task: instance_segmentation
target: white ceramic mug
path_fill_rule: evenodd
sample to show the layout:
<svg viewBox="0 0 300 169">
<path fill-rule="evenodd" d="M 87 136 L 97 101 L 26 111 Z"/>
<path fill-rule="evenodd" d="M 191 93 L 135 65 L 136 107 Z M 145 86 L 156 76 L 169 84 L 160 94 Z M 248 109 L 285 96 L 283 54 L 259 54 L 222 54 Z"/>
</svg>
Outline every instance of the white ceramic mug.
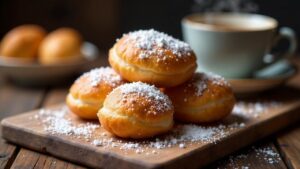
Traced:
<svg viewBox="0 0 300 169">
<path fill-rule="evenodd" d="M 209 13 L 205 14 L 193 14 L 185 17 L 182 21 L 183 36 L 185 41 L 189 43 L 197 55 L 198 71 L 213 72 L 228 78 L 243 78 L 250 77 L 257 71 L 273 63 L 277 60 L 285 58 L 293 55 L 297 47 L 295 34 L 293 30 L 285 27 L 280 29 L 278 35 L 275 34 L 278 24 L 276 20 L 270 17 L 261 15 L 253 14 L 225 13 Z M 283 55 L 273 60 L 272 63 L 265 63 L 264 58 L 280 38 L 286 38 L 291 42 L 288 51 Z"/>
</svg>

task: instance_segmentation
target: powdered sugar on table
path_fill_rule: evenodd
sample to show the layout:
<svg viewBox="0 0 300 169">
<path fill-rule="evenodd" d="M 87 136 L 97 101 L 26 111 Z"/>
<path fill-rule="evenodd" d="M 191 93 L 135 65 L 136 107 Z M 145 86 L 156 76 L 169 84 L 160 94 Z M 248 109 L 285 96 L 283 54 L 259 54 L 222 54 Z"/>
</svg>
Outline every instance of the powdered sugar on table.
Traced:
<svg viewBox="0 0 300 169">
<path fill-rule="evenodd" d="M 244 153 L 235 155 L 231 155 L 228 159 L 224 160 L 218 164 L 219 167 L 220 165 L 222 169 L 232 168 L 237 169 L 249 169 L 258 167 L 254 165 L 249 163 L 244 163 L 249 161 L 248 159 L 250 158 L 254 160 L 252 161 L 256 161 L 261 164 L 269 164 L 267 165 L 279 163 L 281 161 L 280 154 L 274 150 L 273 150 L 271 146 L 258 146 L 260 147 L 253 146 Z"/>
</svg>

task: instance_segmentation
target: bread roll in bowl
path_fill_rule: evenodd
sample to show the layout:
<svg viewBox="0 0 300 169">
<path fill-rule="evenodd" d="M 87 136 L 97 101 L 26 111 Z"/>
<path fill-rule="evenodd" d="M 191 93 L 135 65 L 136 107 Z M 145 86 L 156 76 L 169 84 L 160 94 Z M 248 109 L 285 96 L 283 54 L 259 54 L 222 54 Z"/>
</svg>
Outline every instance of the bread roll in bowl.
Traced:
<svg viewBox="0 0 300 169">
<path fill-rule="evenodd" d="M 207 123 L 216 121 L 221 120 L 231 113 L 235 103 L 235 98 L 231 88 L 229 84 L 220 76 L 209 73 L 208 74 L 202 73 L 195 73 L 191 79 L 183 84 L 176 87 L 170 88 L 165 89 L 165 93 L 169 96 L 172 101 L 175 108 L 175 112 L 174 116 L 178 121 L 196 123 Z"/>
<path fill-rule="evenodd" d="M 82 38 L 79 32 L 71 28 L 60 28 L 48 34 L 48 36 L 43 40 L 41 45 L 39 49 L 39 62 L 46 65 L 72 63 L 77 62 L 83 59 L 81 51 L 82 43 Z"/>
<path fill-rule="evenodd" d="M 191 77 L 197 67 L 195 55 L 189 45 L 170 36 L 152 29 L 150 30 L 142 30 L 133 32 L 126 34 L 119 40 L 116 43 L 109 51 L 109 63 L 121 76 L 131 82 L 140 81 L 162 87 L 169 87 L 178 85 L 184 82 Z"/>
<path fill-rule="evenodd" d="M 84 74 L 77 79 L 71 87 L 68 96 L 67 94 L 66 102 L 70 110 L 77 115 L 82 118 L 87 119 L 98 119 L 97 114 L 98 110 L 102 107 L 105 97 L 116 87 L 120 85 L 125 83 L 125 81 L 112 69 L 108 67 L 100 68 L 94 69 Z"/>
<path fill-rule="evenodd" d="M 120 86 L 114 89 L 106 98 L 103 106 L 98 113 L 98 115 L 101 125 L 107 130 L 117 136 L 124 138 L 133 138 L 138 139 L 151 137 L 168 131 L 172 128 L 173 124 L 173 115 L 174 111 L 173 107 L 169 98 L 165 95 L 157 88 L 141 82 L 135 82 L 133 83 L 128 83 Z"/>
<path fill-rule="evenodd" d="M 41 42 L 45 36 L 46 35 L 46 31 L 41 27 L 37 25 L 23 25 L 15 28 L 8 32 L 3 38 L 1 42 L 0 49 L 0 56 L 5 57 L 28 60 L 33 61 L 35 60 L 38 52 L 38 48 Z"/>
</svg>

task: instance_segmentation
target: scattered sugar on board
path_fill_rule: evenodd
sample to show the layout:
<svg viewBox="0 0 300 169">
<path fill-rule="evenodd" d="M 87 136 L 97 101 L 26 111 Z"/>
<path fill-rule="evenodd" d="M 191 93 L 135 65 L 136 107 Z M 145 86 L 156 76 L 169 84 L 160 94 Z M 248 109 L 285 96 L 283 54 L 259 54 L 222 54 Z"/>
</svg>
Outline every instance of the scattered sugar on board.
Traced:
<svg viewBox="0 0 300 169">
<path fill-rule="evenodd" d="M 86 140 L 91 142 L 90 144 L 107 148 L 118 148 L 125 151 L 132 150 L 139 154 L 144 153 L 146 149 L 152 148 L 157 150 L 177 146 L 180 148 L 187 148 L 189 144 L 193 142 L 204 143 L 216 143 L 220 139 L 227 136 L 231 131 L 239 128 L 243 127 L 242 122 L 241 124 L 235 123 L 229 125 L 225 125 L 221 124 L 217 126 L 201 126 L 189 124 L 181 125 L 177 125 L 170 133 L 163 136 L 147 140 L 141 141 L 132 141 L 115 138 L 110 136 L 105 133 L 100 134 L 96 134 L 95 130 L 101 126 L 99 124 L 87 122 L 83 122 L 75 125 L 73 121 L 66 116 L 69 110 L 65 107 L 62 108 L 55 110 L 42 109 L 34 118 L 40 120 L 43 124 L 44 130 L 52 134 L 60 134 L 64 135 L 73 136 L 77 138 L 82 138 Z M 152 151 L 151 154 L 157 154 L 159 151 Z"/>
<path fill-rule="evenodd" d="M 113 138 L 99 138 L 95 139 L 102 142 L 102 146 L 107 147 L 116 147 L 124 151 L 133 150 L 137 153 L 137 152 L 141 153 L 150 148 L 159 150 L 161 149 L 170 148 L 176 146 L 180 148 L 187 148 L 189 144 L 194 143 L 216 143 L 220 139 L 227 136 L 231 131 L 242 127 L 243 125 L 236 123 L 228 125 L 221 125 L 210 127 L 206 127 L 195 125 L 188 124 L 184 125 L 179 125 L 174 128 L 169 134 L 160 137 L 142 141 L 126 141 L 121 139 Z M 159 153 L 156 150 L 155 153 Z"/>
<path fill-rule="evenodd" d="M 164 94 L 157 88 L 155 86 L 140 82 L 134 82 L 132 83 L 128 83 L 118 87 L 119 88 L 113 89 L 116 90 L 120 89 L 123 95 L 123 100 L 126 101 L 131 101 L 131 98 L 128 98 L 127 96 L 132 93 L 134 93 L 141 96 L 146 98 L 150 100 L 148 101 L 154 102 L 153 109 L 157 111 L 151 111 L 151 113 L 155 113 L 160 112 L 167 111 L 174 108 L 169 98 Z"/>
<path fill-rule="evenodd" d="M 140 52 L 139 57 L 140 59 L 144 59 L 149 57 L 153 55 L 154 56 L 159 57 L 157 61 L 162 61 L 168 59 L 164 55 L 164 50 L 169 50 L 175 55 L 179 58 L 181 58 L 184 56 L 191 56 L 192 50 L 190 46 L 186 43 L 177 39 L 173 38 L 173 37 L 161 32 L 159 32 L 153 29 L 148 29 L 150 30 L 140 30 L 128 33 L 123 36 L 129 36 L 128 40 L 130 41 L 134 40 L 136 48 L 142 49 L 142 52 Z"/>
<path fill-rule="evenodd" d="M 66 107 L 56 110 L 43 109 L 33 118 L 39 119 L 44 125 L 44 130 L 52 134 L 59 134 L 73 136 L 77 138 L 83 138 L 87 141 L 91 141 L 92 145 L 108 148 L 118 148 L 125 151 L 132 150 L 137 154 L 148 152 L 144 150 L 150 149 L 156 149 L 149 154 L 157 154 L 158 150 L 176 146 L 180 148 L 187 148 L 192 142 L 197 143 L 216 143 L 220 139 L 225 137 L 234 130 L 245 127 L 245 123 L 235 123 L 227 125 L 221 124 L 214 126 L 202 126 L 190 124 L 178 125 L 168 134 L 156 138 L 143 141 L 133 141 L 127 140 L 127 141 L 109 136 L 105 132 L 99 135 L 95 134 L 95 130 L 101 126 L 95 123 L 85 122 L 74 124 L 66 115 L 69 111 Z M 256 112 L 252 110 L 250 112 L 248 109 L 253 109 L 259 111 L 263 110 L 256 105 L 261 104 L 267 107 L 263 107 L 267 109 L 270 105 L 273 106 L 278 104 L 256 103 L 250 103 L 242 102 L 237 104 L 239 108 L 239 113 L 246 114 Z M 147 91 L 148 96 L 154 97 L 158 94 L 156 88 L 153 92 L 150 86 L 150 93 L 148 86 L 147 89 L 140 88 L 138 84 L 138 89 L 142 93 Z M 259 153 L 266 153 L 272 155 L 272 151 L 260 150 Z M 132 87 L 124 91 L 129 92 L 133 91 Z M 162 96 L 159 96 L 162 100 L 164 100 Z M 96 140 L 93 136 L 97 135 Z M 275 161 L 269 160 L 270 163 Z"/>
<path fill-rule="evenodd" d="M 112 68 L 108 67 L 99 67 L 101 68 L 97 68 L 90 70 L 91 71 L 85 73 L 81 76 L 78 79 L 87 77 L 90 82 L 89 84 L 94 87 L 98 86 L 99 84 L 103 82 L 107 82 L 107 83 L 112 85 L 113 86 L 117 86 L 122 80 L 121 76 L 118 75 Z"/>
<path fill-rule="evenodd" d="M 274 101 L 255 102 L 246 102 L 240 101 L 235 104 L 235 105 L 232 113 L 236 115 L 242 116 L 246 118 L 257 118 L 262 114 L 268 111 L 269 109 L 274 108 L 275 108 L 281 105 L 281 103 Z"/>
<path fill-rule="evenodd" d="M 75 136 L 79 138 L 84 138 L 87 140 L 89 140 L 93 133 L 95 129 L 99 128 L 100 125 L 96 123 L 86 122 L 87 123 L 82 123 L 77 125 L 73 124 L 71 120 L 65 117 L 65 116 L 68 112 L 68 108 L 67 107 L 63 107 L 63 108 L 56 110 L 51 110 L 43 109 L 39 111 L 38 115 L 35 116 L 36 119 L 40 119 L 44 125 L 44 130 L 53 134 L 62 134 L 66 135 Z"/>
</svg>

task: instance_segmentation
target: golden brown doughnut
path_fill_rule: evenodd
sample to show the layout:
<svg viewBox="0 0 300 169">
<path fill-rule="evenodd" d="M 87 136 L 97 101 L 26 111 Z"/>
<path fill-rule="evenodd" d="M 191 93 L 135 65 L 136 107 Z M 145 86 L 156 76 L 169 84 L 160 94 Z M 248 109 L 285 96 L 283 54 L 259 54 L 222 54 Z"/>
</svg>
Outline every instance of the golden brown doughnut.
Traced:
<svg viewBox="0 0 300 169">
<path fill-rule="evenodd" d="M 124 138 L 145 138 L 154 136 L 168 131 L 172 128 L 173 124 L 173 117 L 174 109 L 169 98 L 165 95 L 157 88 L 141 82 L 135 82 L 133 83 L 128 83 L 120 86 L 114 89 L 106 98 L 103 106 L 98 113 L 98 115 L 101 125 L 107 130 L 117 136 Z"/>
<path fill-rule="evenodd" d="M 222 119 L 229 115 L 232 110 L 235 103 L 235 98 L 230 86 L 221 76 L 216 75 L 209 73 L 195 73 L 191 79 L 185 83 L 179 86 L 165 89 L 165 93 L 169 96 L 172 101 L 175 108 L 175 113 L 174 115 L 177 120 L 185 122 L 200 123 L 210 122 L 214 122 Z"/>
<path fill-rule="evenodd" d="M 46 32 L 43 28 L 37 25 L 23 25 L 15 28 L 10 31 L 6 34 L 2 40 L 0 47 L 0 56 L 7 57 L 11 57 L 19 59 L 24 59 L 33 60 L 37 57 L 38 48 L 41 42 L 45 36 Z"/>
<path fill-rule="evenodd" d="M 183 42 L 163 33 L 150 29 L 152 30 L 142 30 L 129 33 L 124 35 L 109 51 L 109 63 L 121 76 L 131 82 L 140 81 L 162 87 L 169 87 L 178 85 L 184 82 L 191 77 L 197 67 L 195 54 L 187 43 Z"/>
<path fill-rule="evenodd" d="M 51 64 L 61 64 L 68 63 L 77 62 L 83 59 L 81 51 L 82 41 L 82 39 L 80 33 L 75 30 L 71 28 L 60 28 L 48 34 L 44 40 L 43 40 L 41 45 L 39 49 L 39 62 L 42 64 L 50 65 Z"/>
<path fill-rule="evenodd" d="M 125 83 L 125 81 L 112 69 L 108 67 L 94 69 L 84 74 L 77 79 L 71 87 L 68 96 L 67 94 L 66 102 L 71 111 L 80 117 L 86 119 L 98 119 L 96 114 L 103 104 L 103 102 L 108 93 L 109 93 L 116 87 L 120 85 Z"/>
</svg>

